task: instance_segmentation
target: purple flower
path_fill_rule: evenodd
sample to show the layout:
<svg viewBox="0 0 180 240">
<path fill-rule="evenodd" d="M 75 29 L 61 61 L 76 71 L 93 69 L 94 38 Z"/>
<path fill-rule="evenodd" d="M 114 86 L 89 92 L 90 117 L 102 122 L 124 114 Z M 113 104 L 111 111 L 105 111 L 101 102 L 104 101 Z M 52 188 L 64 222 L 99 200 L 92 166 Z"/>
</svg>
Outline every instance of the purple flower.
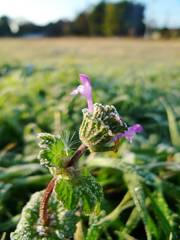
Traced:
<svg viewBox="0 0 180 240">
<path fill-rule="evenodd" d="M 112 142 L 113 140 L 113 142 L 118 140 L 123 137 L 125 137 L 129 142 L 133 142 L 132 141 L 136 133 L 139 133 L 143 131 L 143 127 L 139 124 L 135 124 L 133 125 L 127 129 L 127 130 L 122 133 L 117 134 L 113 139 Z"/>
<path fill-rule="evenodd" d="M 75 89 L 72 91 L 71 95 L 75 95 L 80 94 L 85 97 L 86 97 L 87 101 L 88 107 L 89 112 L 93 112 L 93 106 L 92 93 L 92 89 L 91 82 L 88 76 L 84 74 L 80 74 L 80 80 L 82 84 L 83 85 L 80 85 Z"/>
<path fill-rule="evenodd" d="M 81 85 L 80 85 L 75 89 L 71 92 L 71 95 L 75 95 L 79 94 L 83 96 L 87 99 L 88 108 L 89 112 L 93 112 L 94 109 L 92 97 L 92 89 L 91 82 L 89 78 L 86 74 L 80 74 L 80 77 Z M 131 143 L 136 133 L 143 131 L 143 127 L 139 124 L 135 124 L 133 125 L 123 132 L 120 133 L 113 137 L 113 138 L 111 142 L 116 142 L 114 143 L 118 145 L 119 139 L 124 137 L 125 138 Z M 117 116 L 116 119 L 119 122 L 123 121 L 122 120 L 120 116 Z"/>
</svg>

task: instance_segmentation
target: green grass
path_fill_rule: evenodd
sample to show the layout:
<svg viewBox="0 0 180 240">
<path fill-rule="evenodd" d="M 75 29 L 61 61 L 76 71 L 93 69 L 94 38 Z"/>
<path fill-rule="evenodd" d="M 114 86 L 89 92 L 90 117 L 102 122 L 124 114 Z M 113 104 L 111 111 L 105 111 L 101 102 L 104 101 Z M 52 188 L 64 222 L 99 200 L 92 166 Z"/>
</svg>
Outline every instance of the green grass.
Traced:
<svg viewBox="0 0 180 240">
<path fill-rule="evenodd" d="M 180 89 L 180 46 L 178 41 L 158 41 L 119 39 L 90 39 L 63 38 L 61 39 L 48 39 L 30 40 L 4 39 L 0 41 L 0 147 L 0 232 L 7 232 L 7 240 L 10 232 L 14 229 L 19 218 L 19 214 L 33 192 L 43 189 L 46 185 L 50 178 L 45 168 L 39 166 L 37 158 L 38 149 L 36 137 L 37 133 L 44 131 L 52 133 L 58 132 L 59 128 L 69 130 L 77 133 L 82 117 L 81 109 L 86 106 L 85 100 L 79 97 L 73 98 L 69 94 L 79 82 L 79 73 L 86 73 L 91 77 L 95 102 L 115 105 L 121 116 L 130 123 L 138 122 L 144 126 L 143 134 L 138 135 L 132 144 L 123 141 L 117 154 L 113 153 L 92 155 L 81 161 L 91 168 L 94 175 L 104 188 L 105 198 L 103 205 L 106 215 L 96 219 L 90 219 L 96 223 L 88 231 L 88 239 L 94 236 L 93 240 L 100 239 L 142 239 L 178 239 L 180 219 L 180 190 L 179 186 L 180 180 L 180 151 L 179 135 L 180 119 L 179 95 Z"/>
</svg>

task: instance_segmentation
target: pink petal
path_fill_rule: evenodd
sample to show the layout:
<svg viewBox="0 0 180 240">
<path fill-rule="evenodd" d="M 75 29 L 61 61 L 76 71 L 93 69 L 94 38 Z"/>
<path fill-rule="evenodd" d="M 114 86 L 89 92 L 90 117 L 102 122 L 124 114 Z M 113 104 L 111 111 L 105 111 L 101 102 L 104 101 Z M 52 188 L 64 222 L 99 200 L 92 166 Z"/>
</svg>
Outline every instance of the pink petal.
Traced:
<svg viewBox="0 0 180 240">
<path fill-rule="evenodd" d="M 89 78 L 86 74 L 80 74 L 80 80 L 83 85 L 88 84 L 91 86 L 91 82 Z"/>
<path fill-rule="evenodd" d="M 78 87 L 71 92 L 71 95 L 75 96 L 75 95 L 79 94 L 83 95 L 84 90 L 84 86 L 80 85 Z"/>
<path fill-rule="evenodd" d="M 113 141 L 115 141 L 123 137 L 125 137 L 129 142 L 133 142 L 132 141 L 136 133 L 139 133 L 143 131 L 143 127 L 139 124 L 135 124 L 133 125 L 127 129 L 127 130 L 122 133 L 117 134 L 113 139 Z"/>
<path fill-rule="evenodd" d="M 136 133 L 142 132 L 143 131 L 143 127 L 139 124 L 135 124 L 129 128 Z"/>
<path fill-rule="evenodd" d="M 80 80 L 82 84 L 83 85 L 79 85 L 76 89 L 72 91 L 71 95 L 77 95 L 78 93 L 85 97 L 86 97 L 87 101 L 88 107 L 89 112 L 93 112 L 93 106 L 92 93 L 92 89 L 91 82 L 88 76 L 84 74 L 80 74 Z"/>
</svg>

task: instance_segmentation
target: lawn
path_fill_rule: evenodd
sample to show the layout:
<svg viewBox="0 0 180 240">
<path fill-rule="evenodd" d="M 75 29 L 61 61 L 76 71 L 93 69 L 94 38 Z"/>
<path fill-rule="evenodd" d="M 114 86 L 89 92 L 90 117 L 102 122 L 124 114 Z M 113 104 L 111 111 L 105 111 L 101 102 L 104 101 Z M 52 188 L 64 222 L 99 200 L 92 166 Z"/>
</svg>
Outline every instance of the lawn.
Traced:
<svg viewBox="0 0 180 240">
<path fill-rule="evenodd" d="M 140 123 L 144 129 L 143 133 L 137 135 L 131 144 L 126 141 L 122 141 L 117 153 L 112 152 L 93 154 L 88 154 L 80 160 L 80 165 L 85 164 L 103 188 L 104 195 L 101 214 L 97 217 L 83 218 L 85 240 L 122 239 L 133 240 L 155 239 L 160 240 L 179 239 L 180 209 L 180 151 L 180 140 L 179 136 L 180 120 L 179 94 L 180 90 L 180 45 L 178 40 L 170 41 L 159 40 L 155 41 L 145 39 L 93 38 L 59 38 L 55 39 L 0 39 L 0 184 L 0 233 L 7 232 L 5 239 L 9 239 L 9 233 L 14 230 L 20 218 L 21 210 L 34 192 L 44 189 L 51 177 L 46 168 L 40 165 L 37 157 L 39 150 L 37 139 L 37 133 L 44 132 L 58 134 L 62 129 L 75 135 L 76 141 L 78 137 L 78 130 L 82 120 L 82 109 L 87 106 L 84 98 L 70 96 L 71 91 L 79 84 L 79 73 L 87 73 L 92 80 L 94 101 L 96 102 L 115 106 L 119 113 L 129 124 Z M 79 145 L 80 141 L 75 144 Z"/>
</svg>

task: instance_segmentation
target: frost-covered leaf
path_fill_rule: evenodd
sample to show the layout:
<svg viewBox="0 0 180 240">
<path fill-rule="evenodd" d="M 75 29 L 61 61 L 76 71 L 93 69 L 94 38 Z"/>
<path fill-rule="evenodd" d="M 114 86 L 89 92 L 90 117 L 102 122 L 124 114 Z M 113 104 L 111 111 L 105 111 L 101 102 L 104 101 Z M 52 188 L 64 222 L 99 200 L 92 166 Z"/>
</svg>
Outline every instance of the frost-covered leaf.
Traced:
<svg viewBox="0 0 180 240">
<path fill-rule="evenodd" d="M 178 130 L 178 126 L 176 120 L 173 110 L 163 99 L 162 102 L 166 110 L 167 116 L 168 118 L 169 130 L 172 144 L 175 146 L 179 147 L 180 145 L 180 135 Z"/>
<path fill-rule="evenodd" d="M 98 184 L 93 176 L 89 175 L 90 176 L 84 176 L 80 178 L 79 183 L 78 190 L 79 188 L 80 199 L 81 197 L 83 211 L 87 214 L 91 213 L 92 211 L 99 212 L 100 208 L 100 205 L 103 195 L 101 186 Z"/>
<path fill-rule="evenodd" d="M 156 222 L 158 225 L 159 235 L 159 239 L 167 239 L 165 238 L 172 239 L 179 239 L 178 236 L 176 226 L 176 221 L 173 214 L 172 213 L 171 209 L 169 208 L 165 198 L 162 191 L 161 184 L 152 194 L 146 187 L 146 191 L 149 196 L 149 198 L 151 202 L 151 210 L 154 214 L 156 218 Z"/>
<path fill-rule="evenodd" d="M 101 186 L 97 183 L 95 178 L 93 176 L 85 174 L 84 175 L 76 176 L 73 177 L 68 179 L 59 179 L 56 184 L 56 188 L 55 188 L 58 198 L 63 202 L 64 206 L 68 209 L 74 209 L 78 207 L 82 207 L 81 208 L 85 214 L 89 214 L 92 212 L 98 212 L 100 208 L 100 204 L 103 196 L 103 194 Z"/>
<path fill-rule="evenodd" d="M 175 236 L 176 235 L 171 226 L 173 221 L 173 218 L 172 218 L 170 209 L 169 209 L 165 199 L 161 190 L 162 189 L 158 189 L 156 192 L 155 190 L 153 194 L 151 194 L 149 190 L 148 193 L 149 197 L 150 195 L 151 204 L 152 202 L 151 207 L 156 217 L 159 227 L 161 235 L 161 238 L 165 238 L 166 237 L 170 238 L 171 233 L 174 237 L 173 239 L 176 239 Z"/>
<path fill-rule="evenodd" d="M 33 194 L 30 200 L 24 208 L 22 212 L 21 218 L 14 233 L 11 233 L 11 240 L 61 240 L 70 239 L 73 237 L 79 217 L 76 216 L 74 211 L 68 211 L 63 209 L 61 202 L 57 201 L 55 195 L 52 195 L 49 202 L 48 208 L 50 215 L 50 223 L 49 227 L 45 227 L 40 224 L 39 217 L 39 203 L 43 192 L 38 192 Z"/>
<path fill-rule="evenodd" d="M 78 193 L 76 188 L 73 183 L 71 179 L 60 179 L 56 184 L 56 192 L 58 197 L 63 203 L 65 208 L 70 209 L 75 209 L 78 203 Z"/>
<path fill-rule="evenodd" d="M 137 210 L 139 213 L 142 220 L 143 221 L 147 237 L 148 240 L 157 239 L 158 239 L 159 235 L 158 230 L 146 207 L 145 199 L 145 195 L 143 189 L 143 187 L 141 183 L 138 175 L 131 173 L 133 174 L 125 174 L 124 176 L 133 199 Z"/>
<path fill-rule="evenodd" d="M 123 230 L 123 233 L 127 233 L 128 234 L 132 232 L 137 226 L 140 220 L 140 218 L 139 211 L 138 213 L 136 206 L 131 212 L 131 213 L 128 218 L 126 222 L 125 226 Z"/>
<path fill-rule="evenodd" d="M 57 136 L 47 133 L 42 133 L 37 136 L 39 137 L 40 141 L 39 145 L 41 149 L 39 155 L 40 162 L 41 164 L 46 166 L 47 167 L 62 167 L 67 159 L 72 153 L 71 145 L 68 145 L 68 144 L 62 136 Z"/>
</svg>

